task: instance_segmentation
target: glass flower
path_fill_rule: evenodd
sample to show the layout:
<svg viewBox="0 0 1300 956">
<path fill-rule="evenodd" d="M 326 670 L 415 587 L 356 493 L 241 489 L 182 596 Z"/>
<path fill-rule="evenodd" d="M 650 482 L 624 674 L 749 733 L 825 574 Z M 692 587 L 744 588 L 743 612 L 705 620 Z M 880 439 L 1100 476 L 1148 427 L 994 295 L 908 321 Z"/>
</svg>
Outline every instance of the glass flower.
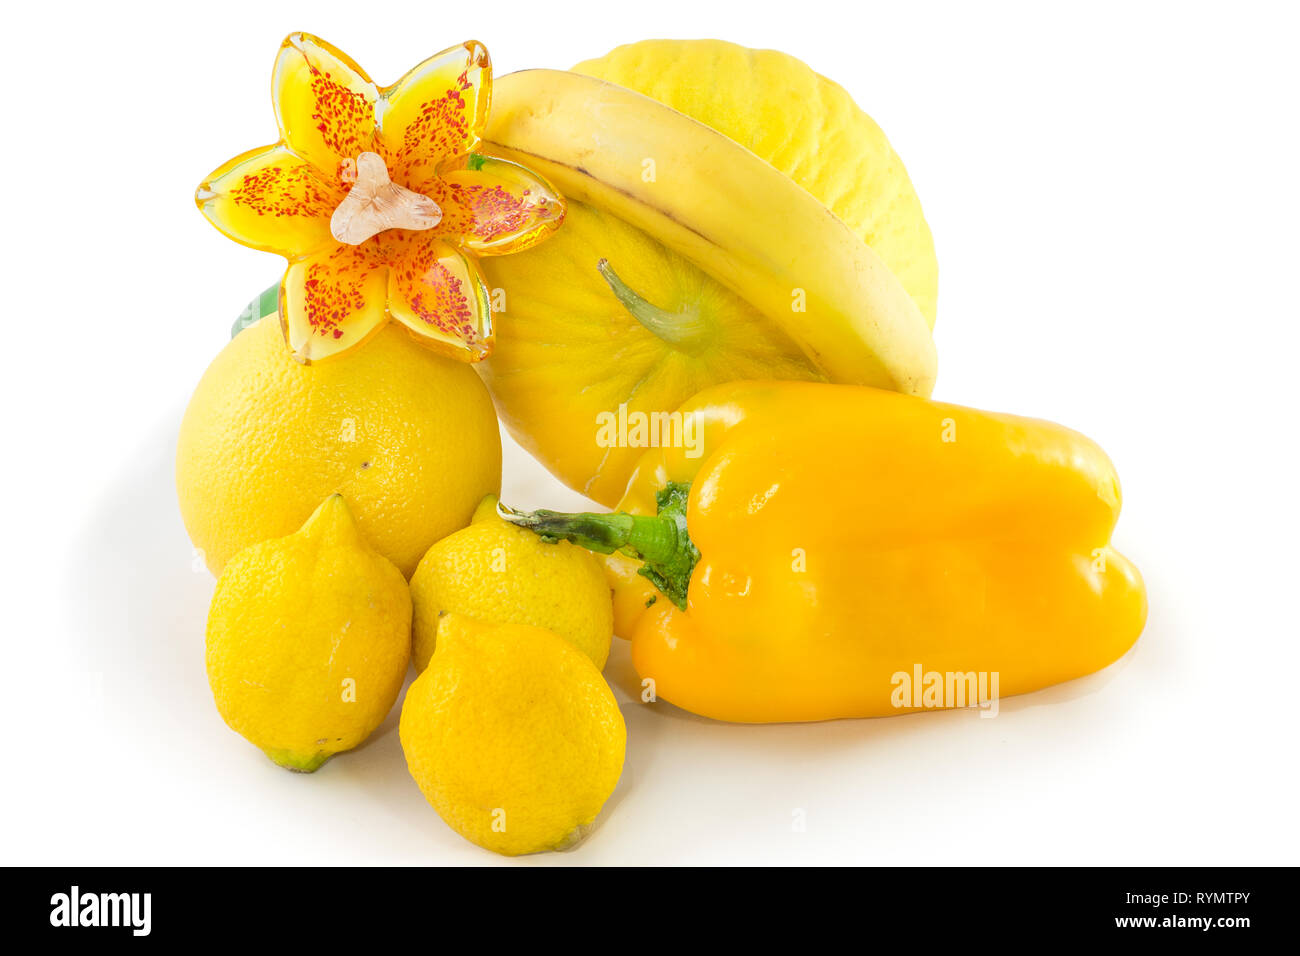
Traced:
<svg viewBox="0 0 1300 956">
<path fill-rule="evenodd" d="M 543 240 L 562 223 L 564 200 L 544 178 L 518 164 L 475 152 L 487 117 L 491 92 L 491 65 L 487 50 L 474 40 L 443 51 L 414 68 L 392 86 L 379 88 L 351 58 L 317 37 L 295 32 L 284 41 L 274 65 L 272 100 L 281 138 L 276 144 L 239 155 L 213 172 L 195 192 L 199 208 L 220 231 L 246 246 L 283 255 L 289 262 L 280 287 L 279 315 L 292 356 L 303 364 L 339 357 L 363 344 L 392 319 L 402 324 L 423 344 L 462 361 L 477 362 L 489 354 L 493 339 L 490 295 L 477 264 L 478 257 L 518 252 Z"/>
</svg>

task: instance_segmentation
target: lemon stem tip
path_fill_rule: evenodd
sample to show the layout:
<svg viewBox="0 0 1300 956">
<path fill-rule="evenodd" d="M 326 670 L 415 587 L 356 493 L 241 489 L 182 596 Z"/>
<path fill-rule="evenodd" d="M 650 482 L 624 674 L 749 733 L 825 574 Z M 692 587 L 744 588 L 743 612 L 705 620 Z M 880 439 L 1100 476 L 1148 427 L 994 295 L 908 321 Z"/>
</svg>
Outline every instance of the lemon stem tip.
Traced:
<svg viewBox="0 0 1300 956">
<path fill-rule="evenodd" d="M 329 760 L 332 754 L 324 752 L 319 752 L 306 756 L 286 750 L 265 750 L 266 755 L 275 763 L 288 770 L 299 773 L 312 773 Z"/>
</svg>

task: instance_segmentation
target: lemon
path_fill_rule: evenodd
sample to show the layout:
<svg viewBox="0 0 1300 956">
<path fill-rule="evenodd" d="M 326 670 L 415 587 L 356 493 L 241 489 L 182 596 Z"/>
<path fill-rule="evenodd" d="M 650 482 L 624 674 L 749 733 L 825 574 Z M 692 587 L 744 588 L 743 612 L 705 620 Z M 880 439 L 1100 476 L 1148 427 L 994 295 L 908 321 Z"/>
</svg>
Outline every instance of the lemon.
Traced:
<svg viewBox="0 0 1300 956">
<path fill-rule="evenodd" d="M 365 538 L 408 577 L 431 544 L 467 524 L 479 499 L 500 488 L 501 454 L 499 432 L 489 395 L 472 368 L 421 348 L 402 329 L 389 325 L 355 353 L 333 362 L 305 367 L 291 359 L 274 315 L 239 333 L 218 355 L 199 382 L 181 424 L 175 478 L 187 532 L 215 575 L 241 548 L 295 531 L 328 494 L 345 494 Z"/>
<path fill-rule="evenodd" d="M 563 849 L 583 838 L 616 785 L 625 760 L 626 728 L 614 696 L 590 660 L 564 639 L 549 631 L 525 625 L 491 625 L 453 614 L 443 618 L 437 649 L 428 666 L 409 688 L 401 712 L 400 737 L 410 772 L 431 805 L 454 831 L 477 845 L 507 855 Z"/>
<path fill-rule="evenodd" d="M 487 496 L 479 506 L 470 525 L 435 544 L 423 558 L 410 582 L 414 605 L 413 658 L 418 672 L 425 668 L 434 651 L 442 615 L 451 612 L 498 624 L 526 624 L 549 629 L 565 638 L 590 658 L 598 670 L 604 667 L 610 648 L 613 624 L 611 591 L 600 562 L 589 552 L 565 542 L 545 543 L 535 534 L 507 523 L 496 514 L 496 496 Z"/>
<path fill-rule="evenodd" d="M 206 667 L 216 705 L 226 723 L 283 767 L 312 772 L 333 754 L 356 747 L 384 720 L 401 690 L 409 660 L 411 605 L 408 587 L 398 568 L 367 546 L 342 496 L 327 497 L 296 534 L 250 546 L 228 562 L 217 583 L 207 622 Z"/>
</svg>

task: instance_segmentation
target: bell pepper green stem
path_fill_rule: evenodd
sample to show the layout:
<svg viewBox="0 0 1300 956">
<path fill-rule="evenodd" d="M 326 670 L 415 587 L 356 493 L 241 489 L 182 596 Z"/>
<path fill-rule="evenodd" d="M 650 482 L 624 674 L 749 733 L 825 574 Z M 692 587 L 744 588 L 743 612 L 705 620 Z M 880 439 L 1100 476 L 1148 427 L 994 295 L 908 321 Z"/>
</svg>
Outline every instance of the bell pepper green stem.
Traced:
<svg viewBox="0 0 1300 956">
<path fill-rule="evenodd" d="M 603 554 L 621 552 L 644 562 L 638 573 L 648 579 L 680 609 L 685 610 L 690 578 L 700 553 L 691 541 L 685 522 L 689 486 L 673 482 L 657 494 L 658 514 L 654 516 L 625 513 L 563 513 L 543 509 L 529 512 L 517 511 L 499 503 L 497 509 L 499 515 L 508 522 L 531 531 L 547 542 L 565 540 L 591 551 Z"/>
<path fill-rule="evenodd" d="M 604 554 L 625 550 L 633 551 L 644 560 L 657 562 L 670 560 L 677 550 L 677 529 L 672 519 L 624 513 L 603 514 L 595 513 L 562 513 L 546 510 L 519 512 L 501 505 L 497 512 L 508 522 L 527 529 L 550 541 L 567 540 L 585 549 Z"/>
<path fill-rule="evenodd" d="M 641 325 L 668 344 L 684 348 L 697 344 L 706 330 L 699 316 L 686 312 L 670 312 L 647 301 L 620 278 L 610 265 L 607 259 L 601 258 L 596 267 L 617 299 Z"/>
</svg>

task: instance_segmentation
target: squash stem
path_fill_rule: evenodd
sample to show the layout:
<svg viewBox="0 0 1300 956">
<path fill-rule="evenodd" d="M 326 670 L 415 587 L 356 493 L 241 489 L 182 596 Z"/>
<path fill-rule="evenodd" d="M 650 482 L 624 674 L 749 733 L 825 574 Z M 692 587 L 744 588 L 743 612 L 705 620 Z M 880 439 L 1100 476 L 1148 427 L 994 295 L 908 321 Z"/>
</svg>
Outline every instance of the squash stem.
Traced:
<svg viewBox="0 0 1300 956">
<path fill-rule="evenodd" d="M 671 345 L 684 348 L 698 343 L 705 331 L 705 326 L 698 316 L 685 312 L 670 312 L 651 303 L 626 284 L 611 267 L 607 259 L 601 258 L 596 267 L 617 299 L 640 324 L 663 341 Z"/>
</svg>

